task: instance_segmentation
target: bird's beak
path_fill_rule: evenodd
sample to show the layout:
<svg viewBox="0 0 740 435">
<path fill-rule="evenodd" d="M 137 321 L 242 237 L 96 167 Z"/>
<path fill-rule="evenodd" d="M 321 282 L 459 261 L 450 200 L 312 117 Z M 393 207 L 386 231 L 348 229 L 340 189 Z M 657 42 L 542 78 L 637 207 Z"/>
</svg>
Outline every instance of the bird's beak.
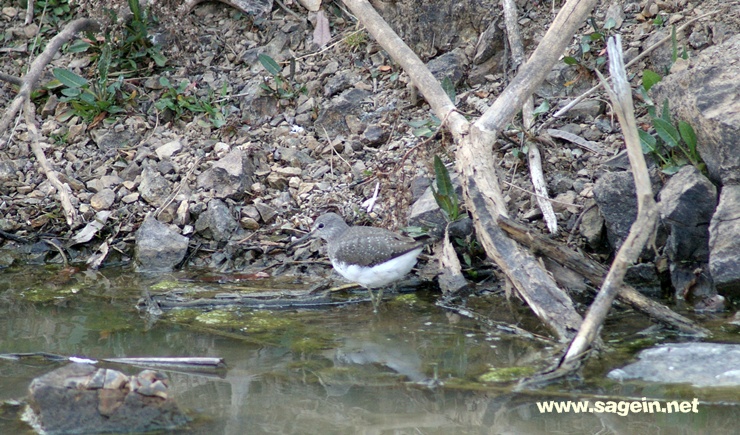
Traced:
<svg viewBox="0 0 740 435">
<path fill-rule="evenodd" d="M 313 231 L 310 231 L 302 237 L 292 242 L 288 245 L 287 245 L 285 249 L 287 250 L 291 249 L 295 246 L 313 237 L 314 235 Z"/>
</svg>

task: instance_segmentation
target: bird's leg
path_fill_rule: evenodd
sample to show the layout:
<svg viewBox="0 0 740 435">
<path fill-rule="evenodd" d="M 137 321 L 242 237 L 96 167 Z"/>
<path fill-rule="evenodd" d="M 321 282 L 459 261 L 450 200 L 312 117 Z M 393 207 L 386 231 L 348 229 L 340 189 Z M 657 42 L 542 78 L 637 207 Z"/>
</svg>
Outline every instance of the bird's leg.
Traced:
<svg viewBox="0 0 740 435">
<path fill-rule="evenodd" d="M 378 311 L 378 306 L 379 306 L 382 295 L 382 287 L 379 291 L 377 299 L 376 299 L 371 288 L 368 288 L 368 292 L 370 296 L 373 307 L 373 311 L 376 315 Z"/>
<path fill-rule="evenodd" d="M 373 296 L 372 290 L 368 287 L 368 291 L 370 294 L 371 300 L 373 304 L 374 309 L 374 313 L 377 313 L 377 310 L 382 300 L 383 295 L 385 287 L 380 287 L 376 296 Z M 393 287 L 394 293 L 397 293 L 397 284 L 395 283 L 394 282 Z"/>
</svg>

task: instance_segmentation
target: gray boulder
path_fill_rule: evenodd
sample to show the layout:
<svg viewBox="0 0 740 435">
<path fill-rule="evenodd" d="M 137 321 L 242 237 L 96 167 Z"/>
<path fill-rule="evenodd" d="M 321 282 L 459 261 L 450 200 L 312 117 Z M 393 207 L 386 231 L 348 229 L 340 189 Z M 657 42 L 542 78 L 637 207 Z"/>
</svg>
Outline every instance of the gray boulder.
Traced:
<svg viewBox="0 0 740 435">
<path fill-rule="evenodd" d="M 189 240 L 152 216 L 147 216 L 135 235 L 135 257 L 138 271 L 147 272 L 167 271 L 171 270 L 184 259 L 187 249 Z"/>
</svg>

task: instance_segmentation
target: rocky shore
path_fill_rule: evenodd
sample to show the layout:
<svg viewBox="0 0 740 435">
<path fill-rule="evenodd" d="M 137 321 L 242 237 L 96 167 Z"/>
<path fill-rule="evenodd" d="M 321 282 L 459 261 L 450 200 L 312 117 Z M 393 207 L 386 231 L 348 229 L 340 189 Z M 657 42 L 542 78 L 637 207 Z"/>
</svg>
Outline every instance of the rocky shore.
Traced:
<svg viewBox="0 0 740 435">
<path fill-rule="evenodd" d="M 412 226 L 432 232 L 445 220 L 427 190 L 434 181 L 433 156 L 440 155 L 454 174 L 452 142 L 404 74 L 341 6 L 326 3 L 320 15 L 295 5 L 269 7 L 254 17 L 221 3 L 206 3 L 183 15 L 163 4 L 151 10 L 160 20 L 149 29 L 167 62 L 164 67 L 150 67 L 151 75 L 122 77 L 120 93 L 128 98 L 122 112 L 88 122 L 78 115 L 66 116 L 71 106 L 56 87 L 35 100 L 45 154 L 71 192 L 81 219 L 70 229 L 62 215 L 55 190 L 29 151 L 29 133 L 23 122 L 0 134 L 0 268 L 19 262 L 89 264 L 89 268 L 131 262 L 141 270 L 169 270 L 175 267 L 206 267 L 218 270 L 301 274 L 312 271 L 301 261 L 319 257 L 319 242 L 287 253 L 283 246 L 306 229 L 322 211 L 336 211 L 355 224 L 370 224 L 395 229 Z M 669 171 L 659 157 L 650 156 L 654 191 L 661 204 L 662 224 L 656 244 L 631 271 L 630 283 L 656 296 L 672 295 L 689 301 L 698 309 L 724 310 L 726 299 L 740 296 L 740 152 L 740 114 L 736 79 L 740 74 L 740 10 L 718 1 L 683 1 L 681 7 L 652 2 L 621 2 L 618 9 L 603 6 L 593 13 L 600 26 L 612 21 L 625 40 L 627 57 L 631 59 L 670 33 L 670 24 L 680 25 L 715 9 L 722 12 L 687 27 L 676 39 L 689 56 L 671 61 L 671 43 L 664 44 L 632 68 L 638 77 L 647 69 L 669 73 L 647 94 L 659 109 L 668 99 L 672 120 L 686 120 L 694 129 L 704 166 L 686 165 Z M 535 106 L 544 103 L 538 119 L 552 129 L 550 145 L 542 147 L 545 178 L 561 228 L 553 237 L 608 262 L 626 235 L 636 213 L 636 199 L 620 131 L 601 95 L 588 98 L 557 119 L 550 115 L 597 82 L 587 69 L 599 54 L 574 43 L 572 54 L 580 52 L 577 65 L 558 64 L 536 95 Z M 380 11 L 427 63 L 437 78 L 454 86 L 457 107 L 473 118 L 486 109 L 511 78 L 495 1 L 486 9 L 437 10 L 409 25 L 408 12 L 420 2 L 404 1 Z M 529 181 L 525 152 L 518 144 L 518 119 L 494 147 L 499 163 L 499 176 L 512 217 L 547 233 Z M 50 38 L 66 19 L 88 14 L 84 2 L 51 24 L 25 24 L 22 9 L 4 6 L 0 16 L 0 31 L 5 36 L 0 72 L 21 78 L 36 37 Z M 549 7 L 527 2 L 522 7 L 527 50 L 532 50 L 549 23 Z M 91 53 L 65 50 L 50 65 L 91 79 L 97 64 Z M 328 17 L 332 39 L 317 46 L 315 29 L 321 17 Z M 461 233 L 460 257 L 475 255 L 469 227 Z M 637 120 L 648 134 L 655 128 L 644 100 Z M 7 107 L 17 91 L 5 82 L 0 89 L 0 106 Z M 128 15 L 126 2 L 110 1 L 106 5 L 117 10 L 122 24 Z M 270 71 L 261 54 L 280 64 L 280 72 Z M 90 13 L 100 21 L 108 19 L 101 9 Z M 479 19 L 447 20 L 452 13 Z M 584 24 L 582 38 L 595 30 Z M 434 28 L 435 38 L 421 37 Z M 49 71 L 42 84 L 55 79 Z"/>
</svg>

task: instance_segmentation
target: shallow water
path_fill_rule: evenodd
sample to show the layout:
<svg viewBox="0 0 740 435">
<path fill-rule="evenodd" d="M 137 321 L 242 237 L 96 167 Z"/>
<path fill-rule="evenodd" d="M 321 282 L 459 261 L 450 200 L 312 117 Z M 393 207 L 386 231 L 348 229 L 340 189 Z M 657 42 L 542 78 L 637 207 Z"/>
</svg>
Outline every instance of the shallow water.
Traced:
<svg viewBox="0 0 740 435">
<path fill-rule="evenodd" d="M 41 352 L 97 358 L 147 356 L 212 356 L 224 358 L 229 368 L 211 375 L 169 371 L 171 394 L 194 418 L 190 433 L 229 434 L 251 433 L 340 434 L 559 433 L 564 434 L 621 433 L 737 433 L 739 390 L 704 390 L 666 385 L 612 382 L 602 379 L 607 370 L 621 365 L 629 356 L 614 351 L 590 365 L 585 382 L 560 383 L 543 391 L 513 392 L 511 381 L 548 365 L 548 345 L 480 328 L 474 322 L 433 306 L 434 294 L 404 294 L 384 303 L 375 315 L 370 304 L 354 304 L 325 309 L 265 311 L 245 309 L 214 310 L 180 310 L 166 314 L 153 325 L 134 308 L 143 291 L 179 287 L 192 294 L 202 288 L 219 291 L 220 284 L 198 285 L 184 279 L 186 274 L 144 277 L 124 268 L 82 273 L 47 267 L 26 267 L 0 271 L 0 353 Z M 673 400 L 699 399 L 698 412 L 681 414 L 540 412 L 536 402 L 576 400 L 620 400 L 643 398 Z M 0 361 L 0 400 L 22 399 L 32 378 L 56 368 L 60 364 L 34 360 Z M 648 323 L 628 313 L 611 319 L 622 327 L 607 338 L 610 342 L 630 341 Z M 0 434 L 29 432 L 7 415 L 0 415 Z M 126 373 L 137 373 L 140 368 L 115 366 Z M 503 382 L 480 382 L 482 376 Z M 503 303 L 495 309 L 504 312 L 509 304 Z M 515 319 L 521 312 L 507 314 Z"/>
</svg>

